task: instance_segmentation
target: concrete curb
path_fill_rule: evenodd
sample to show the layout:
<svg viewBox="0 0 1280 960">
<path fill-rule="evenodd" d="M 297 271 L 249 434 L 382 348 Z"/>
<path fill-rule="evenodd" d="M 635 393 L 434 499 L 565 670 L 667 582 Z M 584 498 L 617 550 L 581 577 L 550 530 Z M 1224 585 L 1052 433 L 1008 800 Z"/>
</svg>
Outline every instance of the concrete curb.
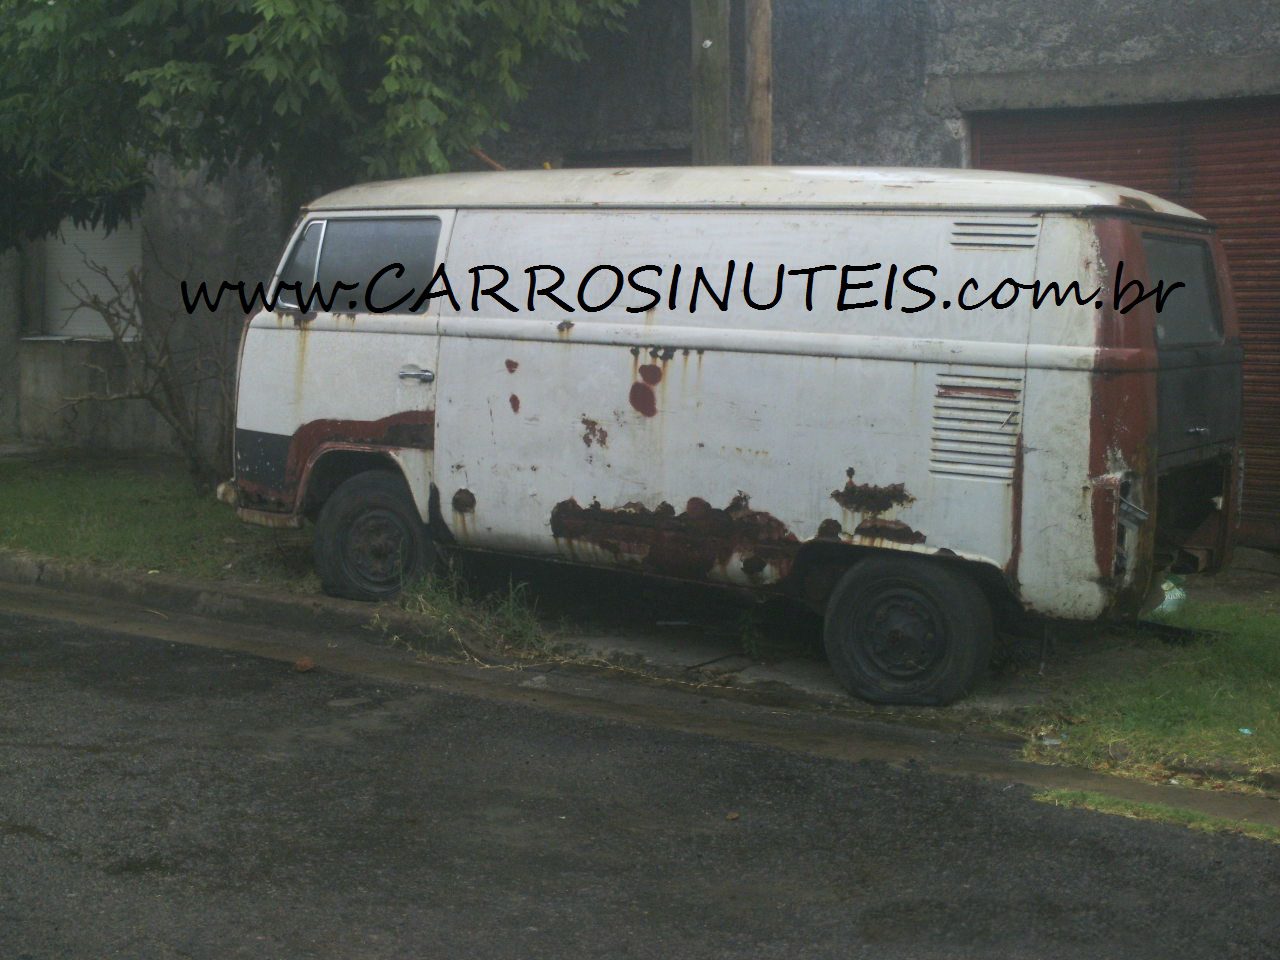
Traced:
<svg viewBox="0 0 1280 960">
<path fill-rule="evenodd" d="M 0 581 L 131 603 L 155 611 L 189 614 L 233 624 L 264 625 L 306 633 L 349 632 L 416 634 L 421 624 L 399 608 L 389 604 L 369 604 L 320 596 L 292 596 L 247 584 L 189 581 L 160 574 L 152 575 L 108 570 L 87 562 L 74 562 L 41 557 L 20 551 L 0 548 Z M 419 649 L 432 654 L 458 654 L 457 643 L 425 639 Z M 374 627 L 375 616 L 380 620 L 380 626 Z"/>
</svg>

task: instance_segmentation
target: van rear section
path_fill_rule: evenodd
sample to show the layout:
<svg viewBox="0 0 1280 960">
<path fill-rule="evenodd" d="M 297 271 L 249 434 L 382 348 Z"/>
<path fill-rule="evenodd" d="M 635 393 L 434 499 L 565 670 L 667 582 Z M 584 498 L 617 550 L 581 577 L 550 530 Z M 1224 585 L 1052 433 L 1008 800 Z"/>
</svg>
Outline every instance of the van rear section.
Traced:
<svg viewBox="0 0 1280 960">
<path fill-rule="evenodd" d="M 1151 217 L 1126 217 L 1100 221 L 1098 233 L 1109 301 L 1101 312 L 1090 451 L 1095 547 L 1099 576 L 1112 590 L 1111 613 L 1134 613 L 1149 599 L 1153 581 L 1163 572 L 1214 572 L 1227 563 L 1239 508 L 1242 466 L 1238 451 L 1242 413 L 1242 349 L 1221 246 L 1206 224 Z"/>
</svg>

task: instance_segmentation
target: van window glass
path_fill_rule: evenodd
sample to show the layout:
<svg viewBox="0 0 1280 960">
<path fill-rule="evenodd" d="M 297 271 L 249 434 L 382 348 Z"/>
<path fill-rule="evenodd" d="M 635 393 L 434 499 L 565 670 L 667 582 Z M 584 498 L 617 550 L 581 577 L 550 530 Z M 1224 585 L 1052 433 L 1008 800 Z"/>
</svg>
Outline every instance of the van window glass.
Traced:
<svg viewBox="0 0 1280 960">
<path fill-rule="evenodd" d="M 285 306 L 297 307 L 299 289 L 305 298 L 314 284 L 317 255 L 323 230 L 323 222 L 317 221 L 309 224 L 297 242 L 281 273 L 278 303 Z"/>
<path fill-rule="evenodd" d="M 1205 242 L 1150 234 L 1144 234 L 1143 239 L 1151 284 L 1163 281 L 1166 292 L 1173 283 L 1182 283 L 1186 285 L 1167 293 L 1163 309 L 1156 316 L 1157 345 L 1169 347 L 1217 342 L 1223 336 L 1211 251 Z"/>
<path fill-rule="evenodd" d="M 334 299 L 334 310 L 364 312 L 372 308 L 377 312 L 401 313 L 426 312 L 432 301 L 427 301 L 415 312 L 414 303 L 428 287 L 433 273 L 441 223 L 435 218 L 392 218 L 370 219 L 332 219 L 327 224 L 317 277 L 321 292 L 327 299 L 340 282 L 357 289 L 343 288 Z M 394 264 L 403 264 L 404 274 L 385 269 Z M 369 300 L 365 302 L 367 284 L 376 277 L 376 281 L 368 292 Z"/>
</svg>

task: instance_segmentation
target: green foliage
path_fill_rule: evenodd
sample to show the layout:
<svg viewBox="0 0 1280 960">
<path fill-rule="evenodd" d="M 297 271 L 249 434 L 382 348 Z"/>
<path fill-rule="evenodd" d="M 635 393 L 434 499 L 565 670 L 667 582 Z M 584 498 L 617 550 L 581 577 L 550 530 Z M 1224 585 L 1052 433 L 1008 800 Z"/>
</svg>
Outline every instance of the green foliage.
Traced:
<svg viewBox="0 0 1280 960">
<path fill-rule="evenodd" d="M 261 158 L 285 183 L 287 205 L 311 192 L 369 178 L 405 176 L 444 170 L 484 135 L 503 128 L 503 114 L 526 93 L 528 66 L 537 54 L 578 60 L 582 55 L 581 30 L 617 26 L 630 0 L 177 0 L 0 0 L 0 201 L 15 214 L 0 224 L 0 250 L 25 235 L 44 235 L 65 216 L 112 225 L 136 210 L 148 184 L 148 158 L 165 153 L 182 166 L 207 165 L 215 175 L 237 160 Z"/>
</svg>

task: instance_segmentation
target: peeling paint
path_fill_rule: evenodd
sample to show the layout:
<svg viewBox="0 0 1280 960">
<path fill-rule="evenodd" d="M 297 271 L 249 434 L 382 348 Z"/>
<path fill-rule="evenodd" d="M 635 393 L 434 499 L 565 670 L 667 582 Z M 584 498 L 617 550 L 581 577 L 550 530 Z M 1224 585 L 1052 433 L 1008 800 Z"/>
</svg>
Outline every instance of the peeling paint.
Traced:
<svg viewBox="0 0 1280 960">
<path fill-rule="evenodd" d="M 903 483 L 898 483 L 882 486 L 867 484 L 855 484 L 854 479 L 855 472 L 852 467 L 845 472 L 848 478 L 844 487 L 831 492 L 830 497 L 847 510 L 872 514 L 879 514 L 895 506 L 905 505 L 914 501 L 914 497 L 908 494 Z"/>
<path fill-rule="evenodd" d="M 666 501 L 651 509 L 636 501 L 615 509 L 604 509 L 597 500 L 584 509 L 574 498 L 557 503 L 549 519 L 553 535 L 572 549 L 573 542 L 591 543 L 611 554 L 621 563 L 632 562 L 651 573 L 693 580 L 709 579 L 717 568 L 723 569 L 734 555 L 743 556 L 743 572 L 760 571 L 771 565 L 781 579 L 789 570 L 800 543 L 782 522 L 768 513 L 751 509 L 748 495 L 739 492 L 724 509 L 714 508 L 704 498 L 690 498 L 680 514 Z"/>
<path fill-rule="evenodd" d="M 897 543 L 914 544 L 920 544 L 925 543 L 926 539 L 925 535 L 913 529 L 902 521 L 875 517 L 868 517 L 860 522 L 855 529 L 855 535 L 865 537 L 885 540 Z"/>
</svg>

